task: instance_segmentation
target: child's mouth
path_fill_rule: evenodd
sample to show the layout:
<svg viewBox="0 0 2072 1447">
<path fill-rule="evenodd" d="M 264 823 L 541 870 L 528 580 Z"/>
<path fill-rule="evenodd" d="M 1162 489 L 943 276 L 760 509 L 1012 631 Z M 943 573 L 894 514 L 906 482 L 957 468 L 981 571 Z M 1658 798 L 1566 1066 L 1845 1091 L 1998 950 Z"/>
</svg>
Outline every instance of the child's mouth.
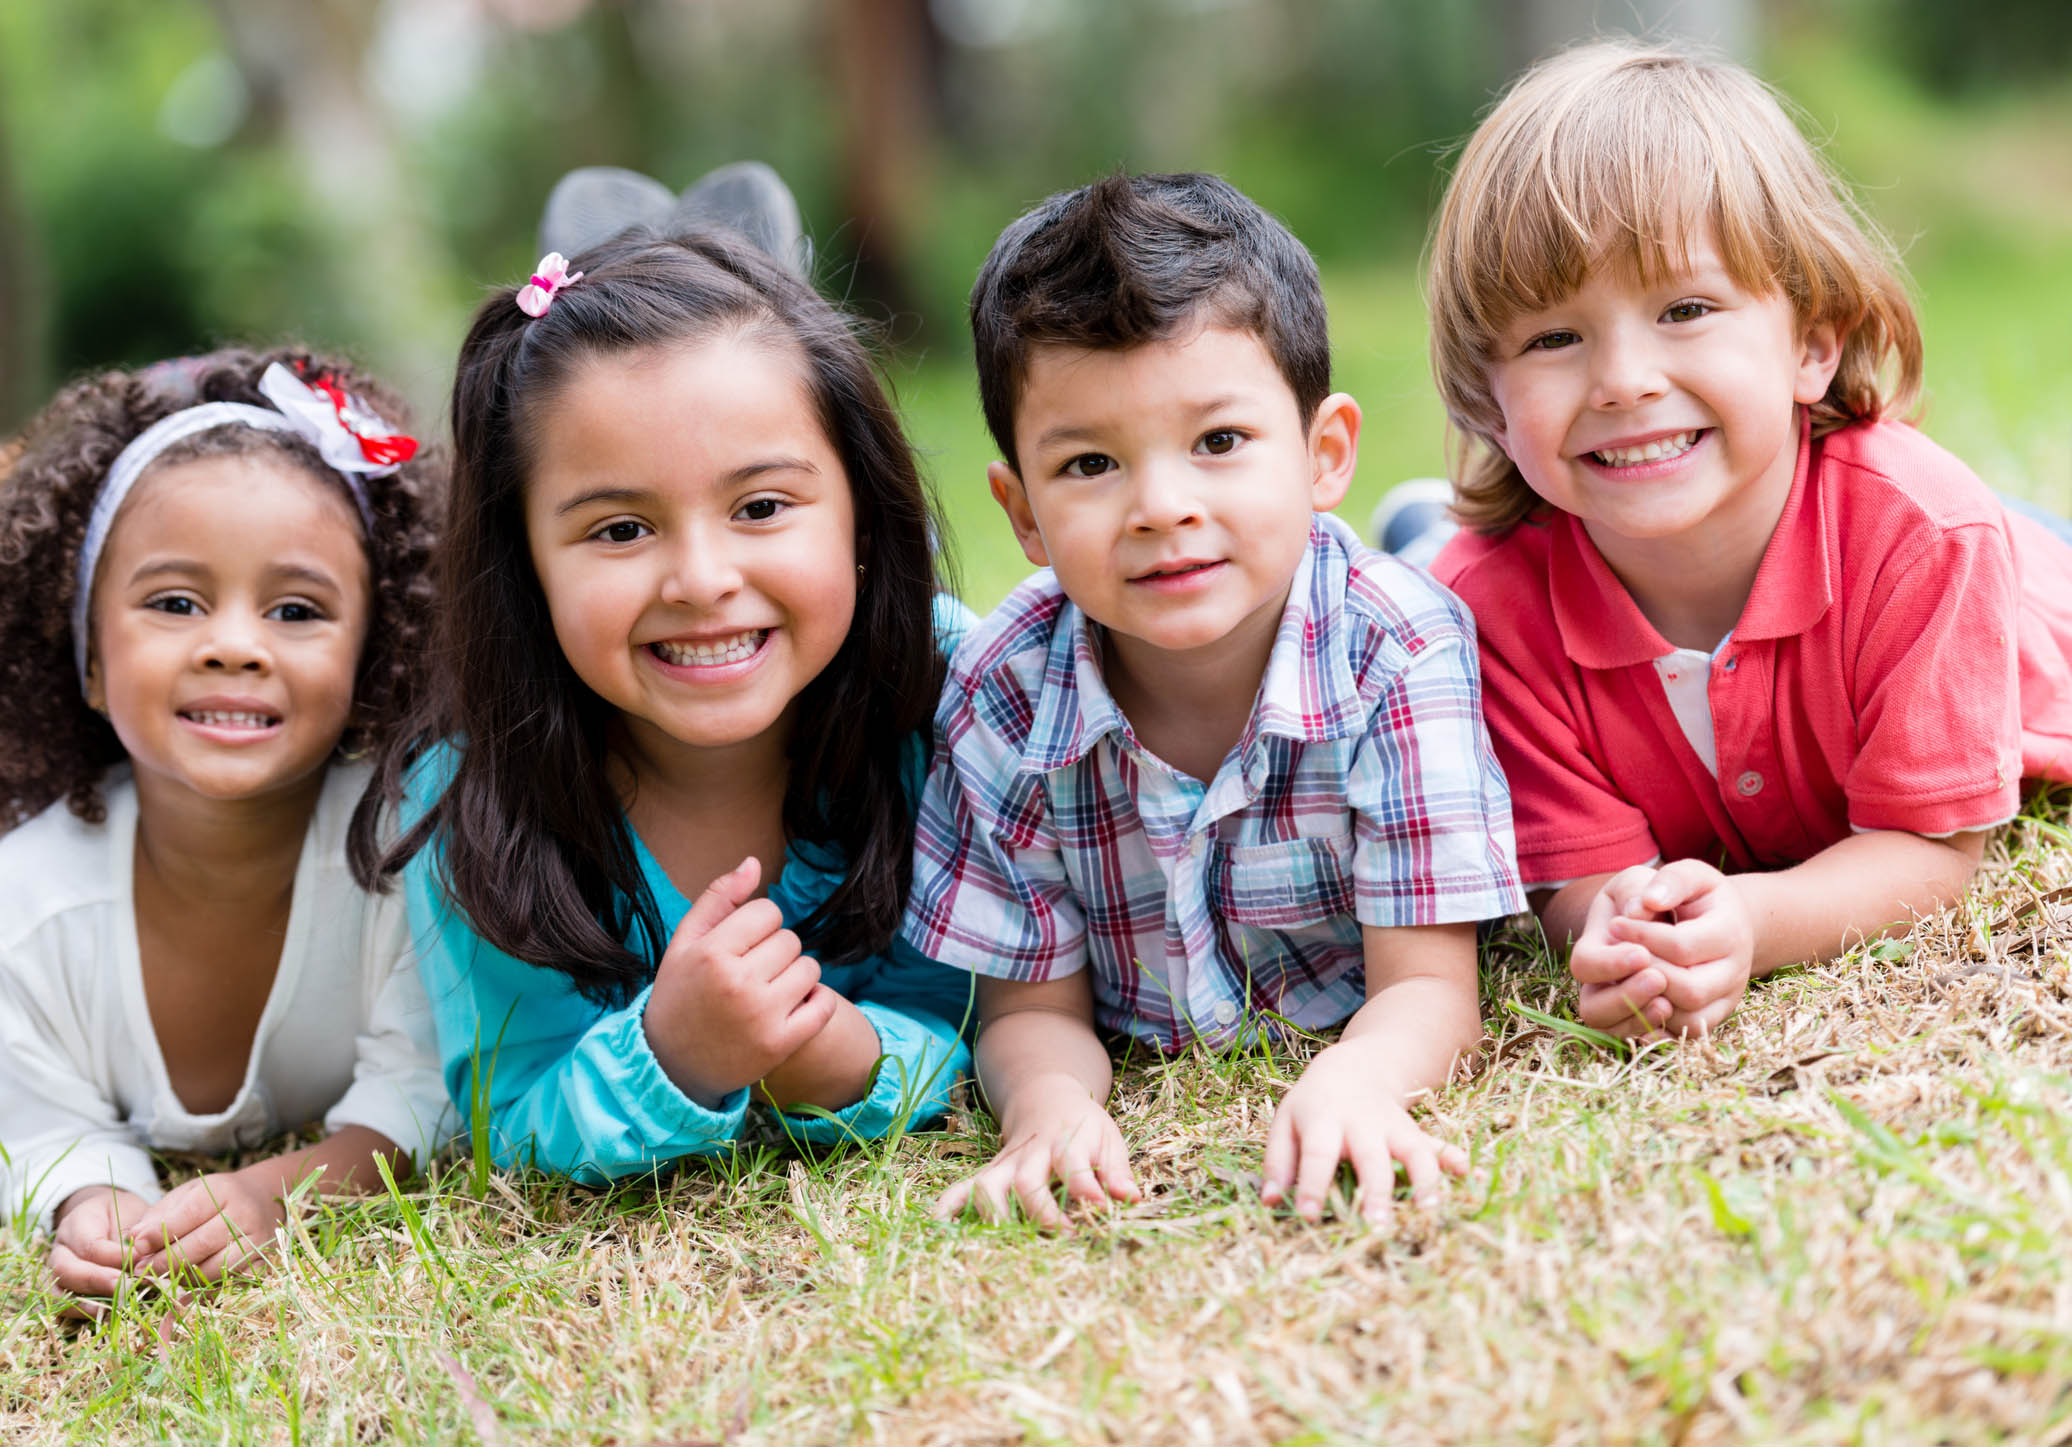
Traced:
<svg viewBox="0 0 2072 1447">
<path fill-rule="evenodd" d="M 1637 446 L 1604 449 L 1592 452 L 1590 456 L 1603 466 L 1614 468 L 1630 468 L 1650 463 L 1672 460 L 1689 452 L 1709 429 L 1697 429 L 1659 438 Z"/>
<path fill-rule="evenodd" d="M 1221 566 L 1221 560 L 1204 560 L 1183 562 L 1156 568 L 1136 576 L 1132 581 L 1147 584 L 1174 584 L 1197 578 Z"/>
<path fill-rule="evenodd" d="M 757 653 L 769 635 L 769 629 L 758 629 L 723 638 L 688 643 L 657 641 L 648 645 L 650 651 L 661 661 L 677 667 L 716 667 L 745 661 Z"/>
<path fill-rule="evenodd" d="M 209 710 L 180 710 L 178 716 L 184 720 L 203 727 L 235 732 L 261 732 L 277 727 L 282 721 L 277 715 L 253 711 Z"/>
</svg>

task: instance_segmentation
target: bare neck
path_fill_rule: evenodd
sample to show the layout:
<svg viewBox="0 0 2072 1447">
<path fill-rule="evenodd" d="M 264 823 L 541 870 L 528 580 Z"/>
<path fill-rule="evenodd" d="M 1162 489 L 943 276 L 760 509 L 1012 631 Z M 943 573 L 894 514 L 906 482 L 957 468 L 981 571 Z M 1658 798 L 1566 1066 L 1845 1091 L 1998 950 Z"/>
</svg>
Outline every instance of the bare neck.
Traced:
<svg viewBox="0 0 2072 1447">
<path fill-rule="evenodd" d="M 161 896 L 180 903 L 234 910 L 269 904 L 291 892 L 306 835 L 325 782 L 324 769 L 286 789 L 260 797 L 231 800 L 209 799 L 141 771 L 136 779 L 138 818 L 135 847 L 136 869 L 147 874 Z"/>
<path fill-rule="evenodd" d="M 1710 652 L 1737 625 L 1751 595 L 1756 577 L 1787 502 L 1794 473 L 1787 467 L 1780 478 L 1767 478 L 1747 488 L 1731 509 L 1721 509 L 1699 527 L 1669 537 L 1638 540 L 1620 537 L 1585 521 L 1584 526 L 1603 557 L 1650 623 L 1672 646 Z"/>
</svg>

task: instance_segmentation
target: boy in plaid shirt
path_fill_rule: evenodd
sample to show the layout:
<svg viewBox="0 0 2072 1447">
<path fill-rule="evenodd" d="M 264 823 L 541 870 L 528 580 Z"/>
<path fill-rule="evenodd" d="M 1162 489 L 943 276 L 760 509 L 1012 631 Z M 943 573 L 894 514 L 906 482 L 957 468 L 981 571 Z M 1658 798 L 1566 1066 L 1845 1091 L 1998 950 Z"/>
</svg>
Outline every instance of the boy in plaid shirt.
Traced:
<svg viewBox="0 0 2072 1447">
<path fill-rule="evenodd" d="M 1003 455 L 988 479 L 1037 573 L 960 646 L 937 716 L 938 742 L 920 813 L 906 935 L 923 953 L 978 974 L 978 1072 L 1005 1139 L 1001 1155 L 938 1204 L 1063 1224 L 1051 1183 L 1079 1201 L 1138 1197 L 1122 1138 L 1104 1109 L 1112 1068 L 1095 1026 L 1169 1050 L 1240 1045 L 1277 1020 L 1309 1030 L 1348 1022 L 1340 1040 L 1319 1054 L 1276 1112 L 1265 1155 L 1264 1196 L 1316 1218 L 1340 1161 L 1353 1163 L 1368 1220 L 1385 1220 L 1398 1159 L 1420 1201 L 1466 1159 L 1413 1124 L 1405 1104 L 1478 1042 L 1475 923 L 1522 910 L 1507 792 L 1482 723 L 1473 626 L 1461 604 L 1424 574 L 1366 549 L 1331 515 L 1354 476 L 1360 412 L 1330 381 L 1326 314 L 1312 259 L 1288 231 L 1216 177 L 1114 177 L 1049 199 L 1003 232 L 975 283 L 971 305 L 984 414 Z"/>
</svg>

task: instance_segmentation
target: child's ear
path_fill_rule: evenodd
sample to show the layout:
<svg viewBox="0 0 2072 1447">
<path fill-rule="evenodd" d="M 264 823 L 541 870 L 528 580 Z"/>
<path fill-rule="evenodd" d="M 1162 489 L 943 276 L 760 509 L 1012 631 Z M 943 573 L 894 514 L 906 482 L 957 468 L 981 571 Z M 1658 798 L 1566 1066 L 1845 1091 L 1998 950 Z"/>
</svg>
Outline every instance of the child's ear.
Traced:
<svg viewBox="0 0 2072 1447">
<path fill-rule="evenodd" d="M 1311 500 L 1315 512 L 1328 512 L 1342 503 L 1350 488 L 1357 465 L 1358 440 L 1362 417 L 1358 403 L 1347 393 L 1333 393 L 1320 404 L 1309 429 L 1309 448 L 1312 467 Z"/>
<path fill-rule="evenodd" d="M 1016 470 L 1004 462 L 997 460 L 988 465 L 987 476 L 992 495 L 1006 513 L 1025 556 L 1036 567 L 1050 566 L 1048 555 L 1028 501 L 1025 488 Z"/>
<path fill-rule="evenodd" d="M 1804 405 L 1816 404 L 1825 396 L 1840 362 L 1845 339 L 1833 323 L 1822 321 L 1809 326 L 1801 337 L 1801 353 L 1794 389 L 1794 401 Z"/>
<path fill-rule="evenodd" d="M 106 718 L 107 713 L 106 692 L 98 657 L 90 653 L 84 690 L 85 700 L 89 708 Z"/>
</svg>

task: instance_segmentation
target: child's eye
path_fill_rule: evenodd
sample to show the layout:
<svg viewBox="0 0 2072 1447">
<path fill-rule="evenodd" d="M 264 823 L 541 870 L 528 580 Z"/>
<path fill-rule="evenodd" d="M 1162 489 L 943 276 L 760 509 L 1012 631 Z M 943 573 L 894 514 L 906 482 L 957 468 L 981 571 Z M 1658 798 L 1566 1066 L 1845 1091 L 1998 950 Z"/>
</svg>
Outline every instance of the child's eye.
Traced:
<svg viewBox="0 0 2072 1447">
<path fill-rule="evenodd" d="M 1581 339 L 1574 331 L 1558 329 L 1537 335 L 1527 342 L 1523 350 L 1556 350 L 1576 344 Z"/>
<path fill-rule="evenodd" d="M 591 536 L 615 544 L 625 544 L 633 542 L 645 535 L 648 530 L 643 524 L 627 520 L 622 520 L 607 524 Z"/>
<path fill-rule="evenodd" d="M 304 601 L 285 601 L 268 610 L 266 617 L 275 621 L 294 623 L 320 621 L 324 615 L 315 605 Z"/>
<path fill-rule="evenodd" d="M 1713 309 L 1708 303 L 1695 300 L 1685 300 L 1671 305 L 1663 314 L 1665 320 L 1676 322 L 1685 322 L 1695 320 L 1710 313 Z"/>
<path fill-rule="evenodd" d="M 147 599 L 143 606 L 176 616 L 192 616 L 198 611 L 195 599 L 182 595 L 164 595 Z"/>
<path fill-rule="evenodd" d="M 1242 435 L 1234 429 L 1217 429 L 1204 434 L 1198 445 L 1203 451 L 1216 456 L 1226 455 L 1235 449 L 1242 439 Z"/>
<path fill-rule="evenodd" d="M 1115 465 L 1113 459 L 1103 454 L 1088 453 L 1076 456 L 1067 461 L 1061 470 L 1066 475 L 1085 478 L 1097 477 L 1113 469 Z"/>
<path fill-rule="evenodd" d="M 735 516 L 748 521 L 759 522 L 772 520 L 787 506 L 782 500 L 772 497 L 753 499 L 742 505 Z"/>
</svg>

